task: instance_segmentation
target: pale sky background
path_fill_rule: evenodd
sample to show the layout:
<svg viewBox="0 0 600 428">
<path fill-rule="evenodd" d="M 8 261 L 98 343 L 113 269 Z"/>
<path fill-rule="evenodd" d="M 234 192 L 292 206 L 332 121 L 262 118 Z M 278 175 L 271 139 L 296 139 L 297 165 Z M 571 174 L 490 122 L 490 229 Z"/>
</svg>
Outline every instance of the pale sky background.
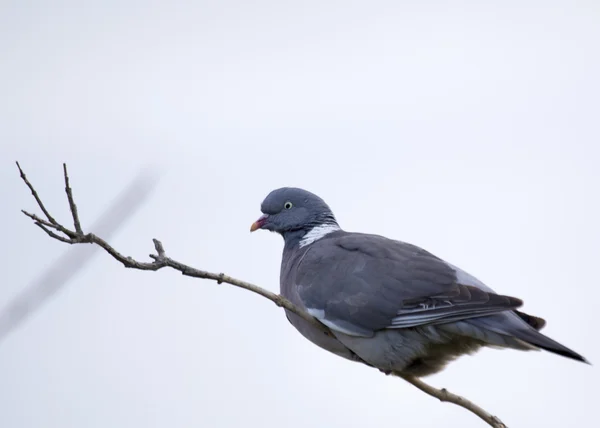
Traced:
<svg viewBox="0 0 600 428">
<path fill-rule="evenodd" d="M 260 214 L 260 203 L 270 190 L 285 185 L 300 186 L 319 194 L 330 204 L 344 229 L 382 234 L 416 244 L 472 273 L 497 291 L 524 299 L 524 311 L 547 318 L 546 334 L 600 364 L 597 304 L 599 300 L 600 184 L 600 1 L 441 2 L 125 1 L 3 1 L 0 6 L 0 177 L 3 278 L 0 289 L 0 306 L 7 303 L 70 248 L 50 239 L 19 212 L 36 208 L 13 163 L 19 160 L 54 214 L 70 225 L 61 174 L 61 162 L 67 161 L 84 228 L 91 225 L 140 168 L 154 164 L 164 175 L 148 202 L 111 241 L 118 250 L 145 261 L 152 250 L 151 238 L 161 238 L 170 256 L 200 268 L 229 274 L 277 291 L 282 239 L 266 232 L 249 234 L 249 226 Z M 55 297 L 0 345 L 0 426 L 4 428 L 304 427 L 480 427 L 484 425 L 466 410 L 434 400 L 402 381 L 324 352 L 301 337 L 272 303 L 234 287 L 183 277 L 173 270 L 151 273 L 128 270 L 101 253 Z M 597 422 L 599 372 L 597 366 L 587 366 L 548 353 L 488 350 L 463 358 L 427 381 L 469 397 L 514 427 L 591 426 Z"/>
</svg>

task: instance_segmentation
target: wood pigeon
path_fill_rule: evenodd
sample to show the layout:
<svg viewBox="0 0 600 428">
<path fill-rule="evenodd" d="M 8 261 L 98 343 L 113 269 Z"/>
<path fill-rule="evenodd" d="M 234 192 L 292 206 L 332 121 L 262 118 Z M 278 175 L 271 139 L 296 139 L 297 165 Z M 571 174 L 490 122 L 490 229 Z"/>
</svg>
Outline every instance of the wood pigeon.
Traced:
<svg viewBox="0 0 600 428">
<path fill-rule="evenodd" d="M 284 239 L 280 279 L 280 291 L 282 295 L 317 319 L 332 331 L 333 336 L 328 335 L 288 310 L 287 316 L 292 325 L 311 342 L 337 355 L 375 367 L 386 373 L 394 372 L 421 377 L 433 374 L 441 370 L 451 361 L 464 354 L 472 354 L 483 346 L 524 350 L 546 350 L 578 361 L 587 362 L 584 357 L 540 333 L 546 321 L 516 310 L 524 303 L 518 298 L 499 294 L 463 270 L 414 245 L 372 234 L 346 232 L 340 228 L 332 211 L 320 197 L 303 189 L 287 187 L 273 190 L 261 204 L 262 215 L 251 227 L 251 231 L 263 229 L 279 233 Z"/>
</svg>

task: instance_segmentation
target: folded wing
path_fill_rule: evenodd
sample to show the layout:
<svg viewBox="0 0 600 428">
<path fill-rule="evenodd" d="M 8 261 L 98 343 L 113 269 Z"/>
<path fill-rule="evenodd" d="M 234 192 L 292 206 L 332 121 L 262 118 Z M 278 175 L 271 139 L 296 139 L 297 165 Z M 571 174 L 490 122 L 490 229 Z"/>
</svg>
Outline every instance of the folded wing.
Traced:
<svg viewBox="0 0 600 428">
<path fill-rule="evenodd" d="M 348 233 L 314 243 L 301 260 L 297 267 L 294 280 L 300 296 L 310 313 L 332 329 L 356 336 L 372 336 L 377 330 L 415 327 L 434 324 L 446 323 L 483 316 L 514 309 L 523 304 L 518 298 L 500 295 L 474 286 L 457 283 L 456 271 L 442 260 L 416 246 L 375 235 Z"/>
</svg>

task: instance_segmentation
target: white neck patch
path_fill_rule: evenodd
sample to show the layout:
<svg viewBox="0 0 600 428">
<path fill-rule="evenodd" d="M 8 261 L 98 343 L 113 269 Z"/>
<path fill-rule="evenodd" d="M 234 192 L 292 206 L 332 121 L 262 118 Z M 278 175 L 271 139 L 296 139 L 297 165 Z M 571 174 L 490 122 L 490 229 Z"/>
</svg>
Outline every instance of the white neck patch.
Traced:
<svg viewBox="0 0 600 428">
<path fill-rule="evenodd" d="M 309 231 L 305 234 L 299 243 L 299 247 L 301 248 L 310 244 L 322 238 L 328 234 L 342 229 L 336 224 L 322 224 L 314 227 Z"/>
</svg>

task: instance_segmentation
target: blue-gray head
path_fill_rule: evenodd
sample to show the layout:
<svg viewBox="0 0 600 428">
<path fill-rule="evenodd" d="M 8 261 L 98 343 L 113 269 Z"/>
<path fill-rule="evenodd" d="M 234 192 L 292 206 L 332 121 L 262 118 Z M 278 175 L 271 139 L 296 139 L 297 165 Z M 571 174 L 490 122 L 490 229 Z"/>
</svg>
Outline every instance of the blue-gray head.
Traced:
<svg viewBox="0 0 600 428">
<path fill-rule="evenodd" d="M 318 196 L 301 188 L 284 187 L 272 191 L 264 200 L 261 205 L 262 216 L 251 226 L 251 232 L 259 229 L 263 229 L 278 233 L 284 236 L 293 233 L 302 231 L 307 232 L 316 227 L 325 226 L 337 227 L 337 222 L 329 206 Z"/>
</svg>

